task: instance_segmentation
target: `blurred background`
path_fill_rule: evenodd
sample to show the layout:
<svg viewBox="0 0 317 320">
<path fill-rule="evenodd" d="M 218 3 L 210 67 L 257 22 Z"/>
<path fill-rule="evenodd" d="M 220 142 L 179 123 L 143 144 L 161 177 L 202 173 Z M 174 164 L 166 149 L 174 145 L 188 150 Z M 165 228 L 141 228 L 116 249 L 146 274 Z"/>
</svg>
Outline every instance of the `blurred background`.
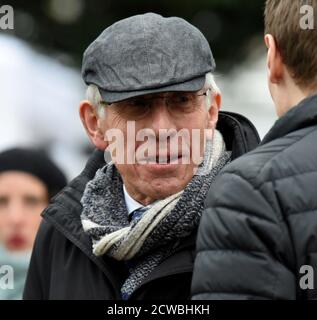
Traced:
<svg viewBox="0 0 317 320">
<path fill-rule="evenodd" d="M 108 26 L 116 21 L 132 15 L 151 11 L 167 16 L 176 16 L 183 17 L 201 30 L 209 41 L 217 64 L 216 79 L 223 93 L 223 110 L 238 112 L 246 116 L 254 123 L 262 138 L 277 118 L 267 89 L 265 60 L 266 50 L 263 43 L 263 14 L 264 0 L 162 0 L 158 1 L 140 0 L 67 0 L 13 1 L 7 0 L 1 4 L 11 5 L 14 10 L 14 30 L 0 30 L 0 150 L 15 146 L 35 147 L 44 149 L 65 172 L 69 180 L 77 175 L 82 169 L 86 160 L 92 149 L 79 120 L 78 111 L 79 101 L 84 98 L 85 86 L 80 76 L 81 58 L 86 47 Z"/>
</svg>

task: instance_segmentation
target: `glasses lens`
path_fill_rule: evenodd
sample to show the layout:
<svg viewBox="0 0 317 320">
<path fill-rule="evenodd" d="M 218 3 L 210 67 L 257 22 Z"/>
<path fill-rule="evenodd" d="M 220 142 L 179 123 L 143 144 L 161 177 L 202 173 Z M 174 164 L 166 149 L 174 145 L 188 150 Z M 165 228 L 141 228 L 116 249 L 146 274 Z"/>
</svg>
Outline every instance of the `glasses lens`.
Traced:
<svg viewBox="0 0 317 320">
<path fill-rule="evenodd" d="M 185 113 L 191 113 L 195 111 L 198 105 L 198 101 L 199 97 L 197 94 L 189 92 L 176 92 L 163 96 L 157 96 L 149 98 L 134 98 L 123 101 L 115 104 L 115 111 L 122 117 L 129 120 L 137 120 L 143 118 L 148 115 L 154 103 L 160 100 L 160 104 L 164 99 L 170 113 L 176 116 L 179 116 Z"/>
<path fill-rule="evenodd" d="M 129 99 L 115 104 L 114 108 L 115 112 L 123 118 L 130 120 L 137 120 L 145 116 L 149 111 L 151 106 L 151 102 L 147 99 L 137 98 L 132 98 L 134 99 Z"/>
<path fill-rule="evenodd" d="M 195 94 L 191 93 L 175 93 L 170 97 L 168 102 L 171 112 L 178 113 L 176 114 L 183 113 L 190 113 L 194 111 L 197 106 L 197 98 L 198 98 Z"/>
</svg>

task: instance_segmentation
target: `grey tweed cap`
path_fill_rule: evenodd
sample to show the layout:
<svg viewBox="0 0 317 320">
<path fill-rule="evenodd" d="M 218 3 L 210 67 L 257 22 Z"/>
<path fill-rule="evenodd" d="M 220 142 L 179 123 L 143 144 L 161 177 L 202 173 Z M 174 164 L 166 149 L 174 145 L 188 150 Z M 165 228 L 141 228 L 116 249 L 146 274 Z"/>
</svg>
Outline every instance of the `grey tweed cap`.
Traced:
<svg viewBox="0 0 317 320">
<path fill-rule="evenodd" d="M 215 62 L 208 42 L 200 31 L 182 18 L 174 17 L 165 18 L 153 12 L 134 16 L 118 21 L 104 30 L 96 40 L 91 43 L 84 53 L 82 67 L 82 75 L 86 84 L 94 84 L 98 86 L 103 100 L 109 103 L 117 102 L 128 98 L 151 93 L 174 91 L 197 91 L 203 87 L 205 80 L 205 73 L 215 70 Z"/>
</svg>

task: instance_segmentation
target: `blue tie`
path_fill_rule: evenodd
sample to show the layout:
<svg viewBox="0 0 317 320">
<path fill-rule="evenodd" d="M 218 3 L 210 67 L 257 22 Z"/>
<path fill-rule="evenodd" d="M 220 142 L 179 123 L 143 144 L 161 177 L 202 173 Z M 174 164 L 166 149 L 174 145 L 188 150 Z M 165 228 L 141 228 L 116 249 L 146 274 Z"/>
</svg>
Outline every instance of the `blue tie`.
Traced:
<svg viewBox="0 0 317 320">
<path fill-rule="evenodd" d="M 147 209 L 147 207 L 141 207 L 135 210 L 131 213 L 130 212 L 131 221 L 140 220 L 144 213 Z"/>
<path fill-rule="evenodd" d="M 136 222 L 141 219 L 144 213 L 148 208 L 146 207 L 140 207 L 129 214 L 130 221 L 136 221 Z M 132 260 L 127 260 L 129 261 L 125 261 L 125 263 L 129 269 L 134 267 L 136 265 L 136 261 Z M 122 296 L 123 300 L 127 300 L 128 299 L 128 295 L 124 295 Z"/>
</svg>

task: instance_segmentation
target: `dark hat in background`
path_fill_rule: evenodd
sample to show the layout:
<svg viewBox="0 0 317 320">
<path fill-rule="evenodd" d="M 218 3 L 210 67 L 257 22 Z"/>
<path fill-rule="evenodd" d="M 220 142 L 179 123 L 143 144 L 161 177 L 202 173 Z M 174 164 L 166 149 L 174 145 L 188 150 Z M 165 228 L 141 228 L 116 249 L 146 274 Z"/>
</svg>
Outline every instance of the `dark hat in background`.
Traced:
<svg viewBox="0 0 317 320">
<path fill-rule="evenodd" d="M 43 151 L 30 149 L 16 148 L 11 149 L 0 152 L 0 174 L 7 171 L 19 171 L 31 174 L 41 180 L 47 187 L 50 198 L 51 197 L 58 193 L 67 183 L 65 176 L 63 173 Z"/>
<path fill-rule="evenodd" d="M 176 17 L 165 18 L 160 15 L 152 13 L 147 13 L 130 17 L 119 21 L 104 30 L 101 34 L 86 50 L 83 57 L 82 70 L 83 79 L 87 85 L 92 84 L 97 85 L 104 101 L 111 103 L 144 94 L 172 91 L 196 91 L 201 89 L 205 82 L 205 74 L 215 69 L 215 62 L 208 42 L 202 33 L 195 27 L 183 19 Z"/>
</svg>

